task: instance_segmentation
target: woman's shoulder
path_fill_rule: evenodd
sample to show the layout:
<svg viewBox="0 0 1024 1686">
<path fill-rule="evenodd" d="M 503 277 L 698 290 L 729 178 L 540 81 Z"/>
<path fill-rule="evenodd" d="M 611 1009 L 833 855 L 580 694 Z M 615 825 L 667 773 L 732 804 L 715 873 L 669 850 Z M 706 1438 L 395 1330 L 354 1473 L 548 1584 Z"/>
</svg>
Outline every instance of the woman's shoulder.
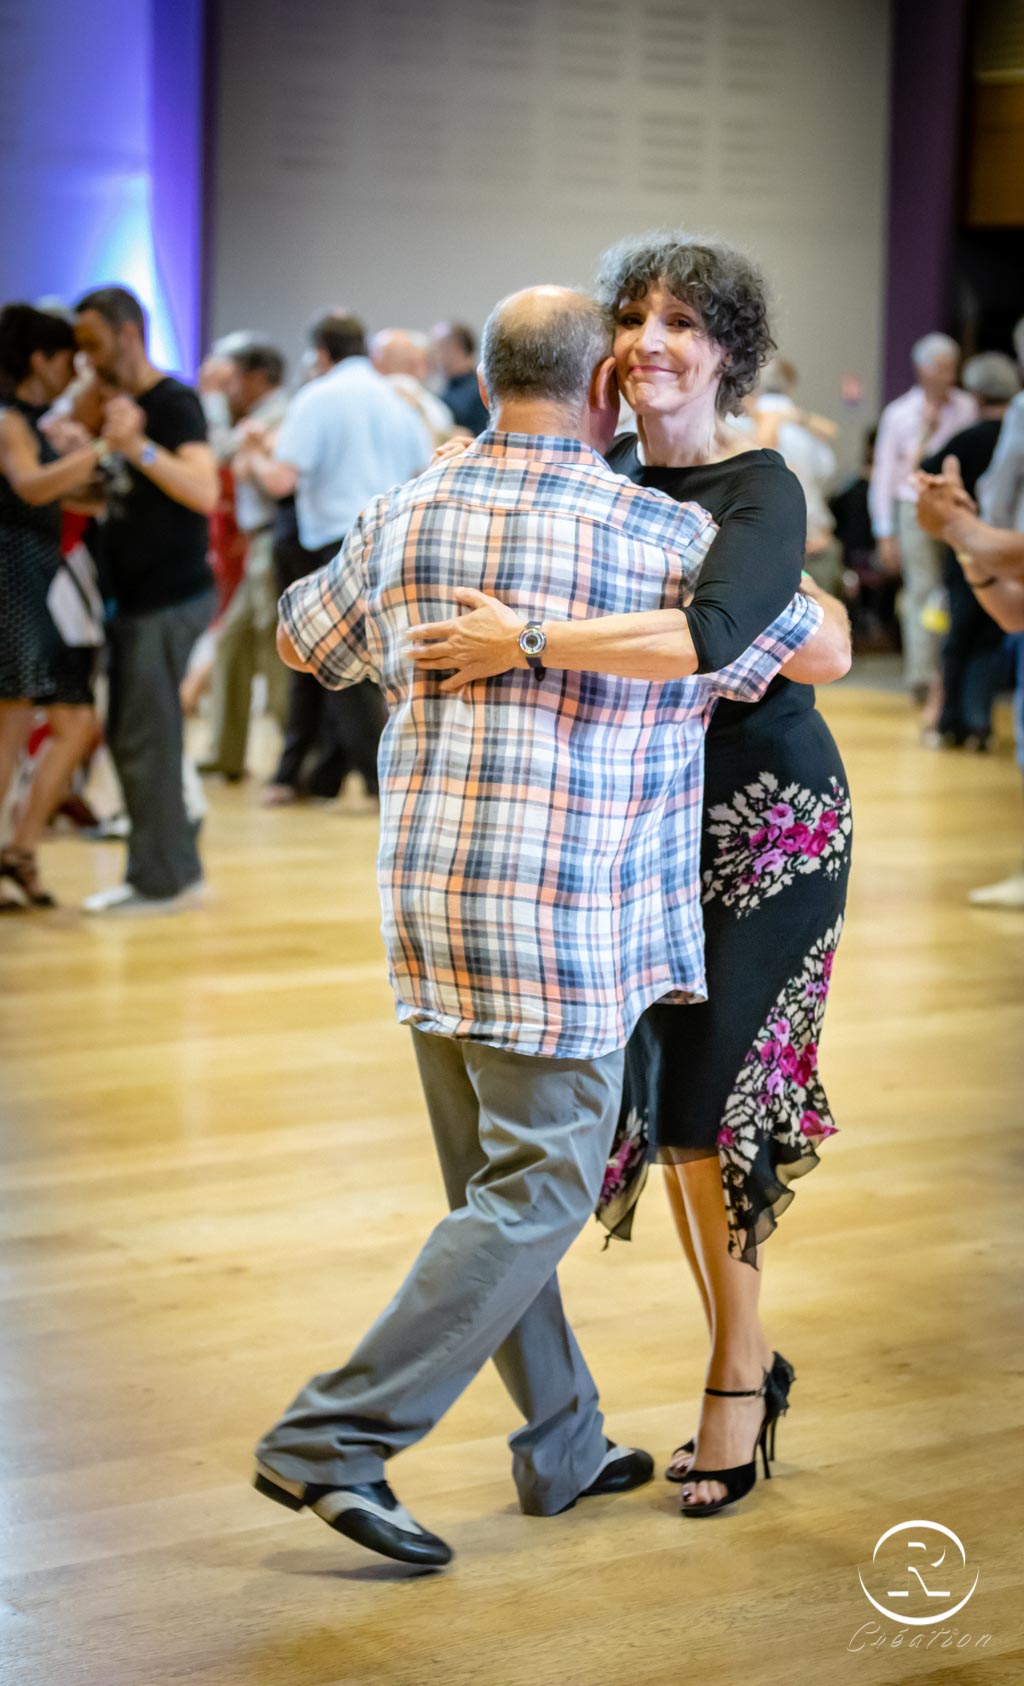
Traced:
<svg viewBox="0 0 1024 1686">
<path fill-rule="evenodd" d="M 760 507 L 774 514 L 803 513 L 805 506 L 804 492 L 798 479 L 777 450 L 759 448 L 724 459 L 719 466 L 732 498 L 737 504 Z"/>
</svg>

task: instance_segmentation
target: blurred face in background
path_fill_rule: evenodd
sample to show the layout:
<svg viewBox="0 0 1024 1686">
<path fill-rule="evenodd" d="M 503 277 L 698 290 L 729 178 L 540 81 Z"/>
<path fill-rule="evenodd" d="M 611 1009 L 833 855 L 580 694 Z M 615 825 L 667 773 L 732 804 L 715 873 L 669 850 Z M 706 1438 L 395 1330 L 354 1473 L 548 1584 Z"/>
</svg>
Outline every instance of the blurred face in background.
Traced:
<svg viewBox="0 0 1024 1686">
<path fill-rule="evenodd" d="M 718 389 L 725 356 L 723 349 L 703 332 L 703 326 L 696 308 L 678 299 L 660 281 L 640 299 L 622 299 L 616 309 L 614 351 L 619 388 L 636 414 L 669 416 L 696 402 L 712 399 Z"/>
<path fill-rule="evenodd" d="M 929 400 L 934 403 L 943 403 L 956 383 L 959 361 L 953 352 L 942 352 L 933 357 L 928 364 L 921 367 L 918 371 L 918 379 Z"/>
<path fill-rule="evenodd" d="M 228 359 L 229 368 L 226 376 L 224 388 L 232 418 L 236 421 L 246 417 L 270 388 L 265 374 L 260 371 L 247 371 L 232 359 Z"/>
</svg>

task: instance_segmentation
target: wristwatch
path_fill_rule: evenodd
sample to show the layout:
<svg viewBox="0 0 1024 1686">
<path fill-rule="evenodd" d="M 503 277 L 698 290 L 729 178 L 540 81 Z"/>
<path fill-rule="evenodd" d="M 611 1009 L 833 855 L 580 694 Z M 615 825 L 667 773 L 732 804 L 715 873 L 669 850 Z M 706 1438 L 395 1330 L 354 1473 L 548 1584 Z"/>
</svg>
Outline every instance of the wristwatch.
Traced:
<svg viewBox="0 0 1024 1686">
<path fill-rule="evenodd" d="M 543 679 L 546 670 L 540 658 L 547 645 L 547 638 L 540 623 L 530 621 L 524 628 L 518 639 L 518 644 L 537 679 Z"/>
<path fill-rule="evenodd" d="M 151 441 L 147 440 L 140 450 L 139 457 L 139 464 L 143 467 L 149 467 L 156 461 L 158 453 L 158 447 Z"/>
</svg>

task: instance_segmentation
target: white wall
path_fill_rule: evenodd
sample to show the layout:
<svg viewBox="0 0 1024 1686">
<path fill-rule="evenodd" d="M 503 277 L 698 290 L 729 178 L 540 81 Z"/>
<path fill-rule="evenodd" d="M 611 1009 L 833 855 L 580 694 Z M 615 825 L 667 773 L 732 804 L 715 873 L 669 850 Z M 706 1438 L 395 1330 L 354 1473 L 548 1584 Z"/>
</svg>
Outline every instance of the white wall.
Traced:
<svg viewBox="0 0 1024 1686">
<path fill-rule="evenodd" d="M 843 421 L 848 459 L 858 430 L 875 418 L 880 358 L 888 80 L 888 0 L 385 0 L 222 0 L 219 166 L 216 186 L 214 328 L 267 330 L 294 357 L 306 322 L 323 308 L 343 303 L 376 326 L 425 326 L 446 315 L 479 325 L 499 295 L 538 280 L 586 283 L 604 243 L 657 224 L 681 224 L 740 242 L 765 266 L 776 294 L 779 345 L 800 367 L 802 401 Z M 866 396 L 860 410 L 843 409 L 839 383 L 850 372 L 863 378 Z"/>
</svg>

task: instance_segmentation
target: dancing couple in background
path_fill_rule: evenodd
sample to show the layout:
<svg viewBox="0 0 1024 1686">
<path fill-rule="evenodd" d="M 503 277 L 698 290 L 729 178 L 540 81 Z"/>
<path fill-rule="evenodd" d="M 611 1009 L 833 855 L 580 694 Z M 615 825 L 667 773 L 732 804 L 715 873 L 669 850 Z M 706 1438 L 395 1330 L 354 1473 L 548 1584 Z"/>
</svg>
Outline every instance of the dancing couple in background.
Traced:
<svg viewBox="0 0 1024 1686">
<path fill-rule="evenodd" d="M 309 1506 L 341 1532 L 388 1557 L 433 1565 L 449 1561 L 450 1548 L 406 1513 L 384 1478 L 386 1459 L 425 1435 L 491 1355 L 526 1422 L 510 1443 L 521 1508 L 541 1516 L 651 1479 L 651 1457 L 606 1439 L 595 1386 L 561 1309 L 556 1266 L 600 1198 L 606 1222 L 625 1232 L 649 1152 L 666 1161 L 673 1213 L 707 1313 L 712 1344 L 705 1403 L 695 1441 L 674 1456 L 686 1515 L 706 1516 L 751 1490 L 758 1445 L 766 1473 L 793 1372 L 768 1346 L 758 1317 L 760 1247 L 833 1124 L 817 1072 L 817 1039 L 842 917 L 851 824 L 843 769 L 808 686 L 844 672 L 850 655 L 844 612 L 801 578 L 805 524 L 800 489 L 775 453 L 755 450 L 727 424 L 771 349 L 761 280 L 745 259 L 721 246 L 660 238 L 619 247 L 603 266 L 600 301 L 546 287 L 504 301 L 485 329 L 481 372 L 493 426 L 464 452 L 369 506 L 333 562 L 282 599 L 281 655 L 334 688 L 377 676 L 390 709 L 381 749 L 381 889 L 390 968 L 401 1020 L 410 1024 L 451 1207 L 391 1303 L 343 1368 L 314 1377 L 258 1446 L 257 1487 L 294 1510 Z M 619 405 L 616 374 L 640 421 L 640 439 L 613 440 Z M 701 832 L 703 735 L 727 711 L 708 749 L 709 822 Z"/>
</svg>

